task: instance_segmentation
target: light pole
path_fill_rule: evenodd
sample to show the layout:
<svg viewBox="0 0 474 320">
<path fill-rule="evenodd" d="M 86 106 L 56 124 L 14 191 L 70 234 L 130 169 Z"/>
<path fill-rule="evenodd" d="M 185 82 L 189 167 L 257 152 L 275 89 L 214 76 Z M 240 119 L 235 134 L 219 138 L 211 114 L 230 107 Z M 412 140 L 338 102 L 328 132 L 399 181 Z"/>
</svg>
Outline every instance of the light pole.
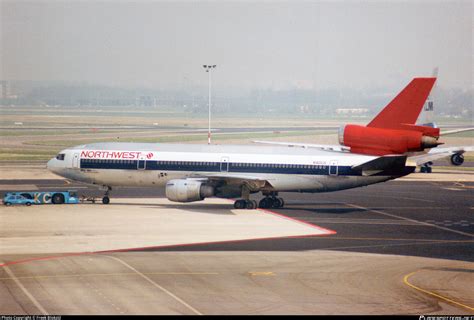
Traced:
<svg viewBox="0 0 474 320">
<path fill-rule="evenodd" d="M 211 77 L 212 69 L 217 67 L 215 66 L 217 65 L 203 65 L 204 68 L 209 75 L 209 100 L 208 109 L 209 107 L 208 114 L 208 144 L 211 144 Z"/>
</svg>

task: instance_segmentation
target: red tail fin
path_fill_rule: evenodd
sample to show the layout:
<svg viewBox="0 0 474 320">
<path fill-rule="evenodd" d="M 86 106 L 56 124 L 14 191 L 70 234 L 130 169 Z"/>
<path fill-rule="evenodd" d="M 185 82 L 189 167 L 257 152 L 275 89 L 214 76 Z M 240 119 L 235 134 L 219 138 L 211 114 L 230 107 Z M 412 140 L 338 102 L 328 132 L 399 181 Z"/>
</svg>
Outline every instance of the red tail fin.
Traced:
<svg viewBox="0 0 474 320">
<path fill-rule="evenodd" d="M 387 128 L 397 129 L 409 124 L 415 124 L 416 121 L 427 98 L 437 78 L 432 77 L 430 78 L 415 78 L 389 103 L 366 127 Z"/>
</svg>

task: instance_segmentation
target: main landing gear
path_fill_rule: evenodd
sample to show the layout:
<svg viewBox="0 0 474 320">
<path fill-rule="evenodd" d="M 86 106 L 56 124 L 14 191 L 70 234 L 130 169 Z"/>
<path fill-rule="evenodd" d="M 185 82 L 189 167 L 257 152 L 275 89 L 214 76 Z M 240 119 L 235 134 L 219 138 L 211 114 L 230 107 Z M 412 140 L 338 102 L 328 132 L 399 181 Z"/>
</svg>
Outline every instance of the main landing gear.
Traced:
<svg viewBox="0 0 474 320">
<path fill-rule="evenodd" d="M 420 167 L 420 172 L 423 173 L 431 173 L 432 171 L 432 167 L 431 167 L 433 163 L 432 162 L 428 162 L 424 164 L 422 164 L 424 165 Z"/>
<path fill-rule="evenodd" d="M 108 204 L 110 203 L 109 192 L 113 189 L 109 186 L 107 186 L 107 189 L 102 199 L 102 203 L 104 204 Z"/>
<path fill-rule="evenodd" d="M 267 196 L 259 201 L 259 208 L 282 208 L 284 205 L 285 204 L 283 198 L 274 196 Z"/>
<path fill-rule="evenodd" d="M 257 203 L 255 200 L 251 200 L 239 199 L 234 202 L 234 208 L 237 209 L 256 209 L 257 207 Z"/>
<path fill-rule="evenodd" d="M 257 206 L 256 200 L 242 199 L 236 200 L 234 203 L 234 209 L 251 209 L 262 208 L 266 209 L 273 208 L 282 208 L 285 203 L 282 197 L 277 197 L 278 194 L 275 191 L 274 193 L 266 194 L 264 198 L 259 201 Z"/>
</svg>

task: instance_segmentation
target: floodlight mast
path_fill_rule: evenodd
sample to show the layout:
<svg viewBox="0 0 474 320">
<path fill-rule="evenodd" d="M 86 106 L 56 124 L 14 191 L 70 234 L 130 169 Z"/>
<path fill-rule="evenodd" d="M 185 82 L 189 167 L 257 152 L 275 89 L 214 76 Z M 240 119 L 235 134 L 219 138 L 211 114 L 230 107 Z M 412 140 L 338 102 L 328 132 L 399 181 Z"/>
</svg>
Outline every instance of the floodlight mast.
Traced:
<svg viewBox="0 0 474 320">
<path fill-rule="evenodd" d="M 209 76 L 209 93 L 208 112 L 208 143 L 210 146 L 211 142 L 211 95 L 212 81 L 211 76 L 213 67 L 214 68 L 216 68 L 216 65 L 203 65 L 204 69 L 205 69 Z"/>
</svg>

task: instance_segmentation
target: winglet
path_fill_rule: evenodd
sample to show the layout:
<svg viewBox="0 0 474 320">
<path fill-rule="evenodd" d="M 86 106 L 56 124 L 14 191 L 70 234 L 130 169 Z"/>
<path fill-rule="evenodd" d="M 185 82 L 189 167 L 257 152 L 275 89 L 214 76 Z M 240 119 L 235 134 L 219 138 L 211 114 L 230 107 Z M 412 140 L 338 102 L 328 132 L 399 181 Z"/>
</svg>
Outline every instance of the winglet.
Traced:
<svg viewBox="0 0 474 320">
<path fill-rule="evenodd" d="M 403 126 L 401 124 L 415 124 L 416 121 L 427 98 L 436 80 L 435 76 L 427 78 L 414 78 L 389 104 L 367 125 L 368 127 L 385 128 L 397 129 Z"/>
</svg>

